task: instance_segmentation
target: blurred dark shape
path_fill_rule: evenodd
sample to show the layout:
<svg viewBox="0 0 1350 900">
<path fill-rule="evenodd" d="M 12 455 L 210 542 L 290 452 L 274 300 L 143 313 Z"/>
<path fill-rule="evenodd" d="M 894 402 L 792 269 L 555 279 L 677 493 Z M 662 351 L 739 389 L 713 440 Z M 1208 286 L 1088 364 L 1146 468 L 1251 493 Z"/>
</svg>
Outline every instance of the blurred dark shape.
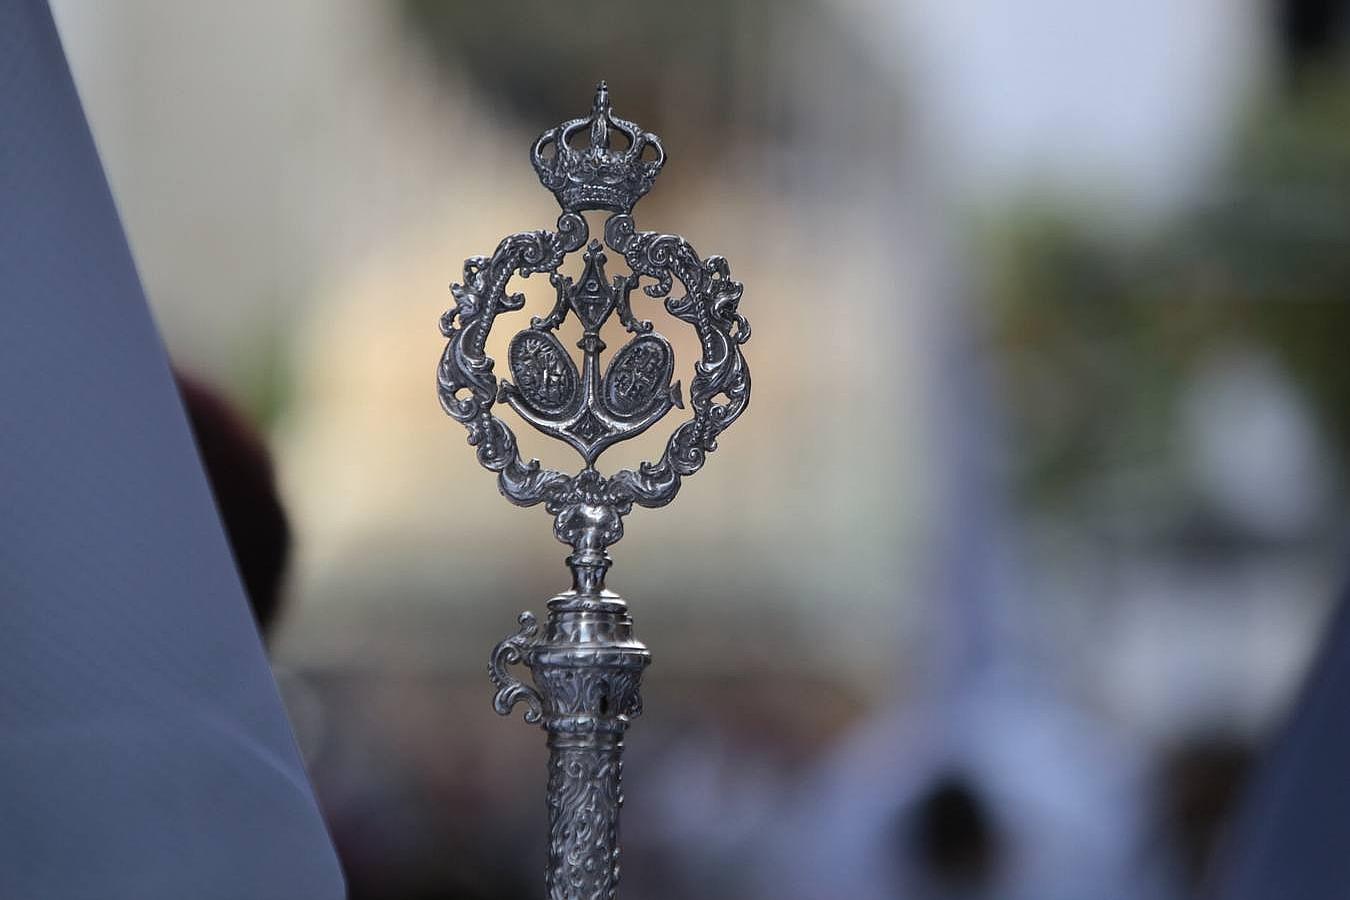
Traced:
<svg viewBox="0 0 1350 900">
<path fill-rule="evenodd" d="M 1248 743 L 1235 736 L 1215 734 L 1204 736 L 1181 744 L 1163 757 L 1161 779 L 1161 804 L 1164 817 L 1164 833 L 1174 841 L 1187 884 L 1194 888 L 1199 887 L 1212 862 L 1220 835 L 1234 809 L 1251 767 L 1252 751 Z"/>
<path fill-rule="evenodd" d="M 1350 880 L 1350 748 L 1350 721 L 1345 700 L 1350 696 L 1350 593 L 1345 593 L 1319 654 L 1288 722 L 1254 774 L 1230 833 L 1221 847 L 1211 895 L 1218 900 L 1329 900 L 1345 898 Z"/>
<path fill-rule="evenodd" d="M 291 529 L 277 490 L 269 451 L 255 427 L 221 394 L 195 378 L 176 370 L 175 375 L 206 474 L 253 612 L 261 631 L 266 635 L 275 620 L 281 604 L 282 587 L 291 544 Z"/>
<path fill-rule="evenodd" d="M 912 857 L 935 883 L 949 890 L 974 890 L 987 886 L 993 879 L 1001 854 L 997 831 L 988 807 L 968 780 L 956 774 L 948 774 L 936 780 L 912 810 L 907 812 L 901 823 L 904 832 L 903 853 Z"/>
<path fill-rule="evenodd" d="M 1309 64 L 1323 64 L 1340 49 L 1346 37 L 1350 4 L 1343 0 L 1277 0 L 1276 11 L 1278 32 L 1288 73 L 1296 77 L 1300 70 Z"/>
<path fill-rule="evenodd" d="M 442 883 L 423 889 L 406 890 L 397 888 L 387 889 L 377 885 L 354 886 L 349 889 L 347 900 L 536 900 L 536 892 L 527 889 L 504 886 L 520 880 L 512 873 L 505 876 L 501 887 L 486 887 L 464 888 L 451 884 Z"/>
</svg>

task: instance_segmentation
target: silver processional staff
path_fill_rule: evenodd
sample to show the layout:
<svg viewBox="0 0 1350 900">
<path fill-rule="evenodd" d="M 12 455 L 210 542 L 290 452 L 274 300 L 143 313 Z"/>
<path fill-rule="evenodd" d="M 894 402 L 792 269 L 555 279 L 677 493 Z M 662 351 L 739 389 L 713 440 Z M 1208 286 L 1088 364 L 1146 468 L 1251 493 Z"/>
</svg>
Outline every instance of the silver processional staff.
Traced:
<svg viewBox="0 0 1350 900">
<path fill-rule="evenodd" d="M 751 336 L 748 322 L 737 312 L 742 290 L 722 256 L 703 258 L 679 235 L 637 230 L 631 210 L 650 189 L 667 158 L 659 137 L 613 114 L 606 83 L 599 83 L 590 114 L 547 130 L 531 146 L 530 159 L 542 184 L 554 193 L 562 209 L 555 230 L 522 231 L 503 238 L 492 255 L 467 258 L 462 281 L 450 287 L 456 304 L 440 318 L 447 344 L 438 367 L 438 393 L 443 410 L 466 427 L 480 463 L 496 474 L 502 495 L 519 506 L 545 505 L 559 540 L 571 546 L 572 587 L 550 599 L 542 637 L 534 614 L 521 613 L 519 630 L 494 648 L 488 665 L 498 714 L 524 702 L 526 721 L 544 727 L 550 752 L 547 794 L 550 830 L 546 882 L 549 900 L 613 900 L 619 877 L 618 821 L 624 732 L 641 711 L 640 681 L 651 654 L 635 637 L 626 602 L 604 585 L 611 561 L 607 548 L 623 536 L 623 519 L 635 505 L 660 508 L 674 499 L 683 478 L 699 471 L 721 432 L 746 410 L 751 380 L 740 346 Z M 605 448 L 643 432 L 683 402 L 670 343 L 632 309 L 631 294 L 637 288 L 697 331 L 702 351 L 688 389 L 691 416 L 675 429 L 658 460 L 603 476 L 594 465 Z M 525 296 L 507 291 L 512 277 L 547 272 L 557 298 L 549 315 L 534 318 L 509 341 L 508 364 L 513 381 L 498 380 L 484 346 L 497 315 L 522 309 Z M 492 410 L 504 402 L 531 426 L 576 448 L 585 465 L 573 476 L 521 458 L 513 432 Z M 614 312 L 631 337 L 601 373 L 601 328 Z M 581 372 L 555 333 L 570 313 L 583 328 Z M 589 239 L 586 210 L 609 211 L 602 242 Z M 583 271 L 578 281 L 558 272 L 567 255 L 582 250 Z M 630 273 L 607 276 L 605 247 L 622 257 Z M 519 662 L 531 669 L 533 685 L 517 679 L 508 668 Z"/>
</svg>

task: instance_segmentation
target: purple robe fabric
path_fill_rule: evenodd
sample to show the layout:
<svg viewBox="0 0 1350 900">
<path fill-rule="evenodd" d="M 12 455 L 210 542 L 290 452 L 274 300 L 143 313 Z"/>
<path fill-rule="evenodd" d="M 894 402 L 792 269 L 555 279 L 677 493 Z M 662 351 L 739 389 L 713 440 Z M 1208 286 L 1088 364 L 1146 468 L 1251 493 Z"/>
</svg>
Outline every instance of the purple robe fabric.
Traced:
<svg viewBox="0 0 1350 900">
<path fill-rule="evenodd" d="M 10 0 L 0 5 L 0 459 L 0 897 L 27 900 L 240 900 L 330 900 L 344 895 L 340 872 L 257 634 L 45 0 Z"/>
</svg>

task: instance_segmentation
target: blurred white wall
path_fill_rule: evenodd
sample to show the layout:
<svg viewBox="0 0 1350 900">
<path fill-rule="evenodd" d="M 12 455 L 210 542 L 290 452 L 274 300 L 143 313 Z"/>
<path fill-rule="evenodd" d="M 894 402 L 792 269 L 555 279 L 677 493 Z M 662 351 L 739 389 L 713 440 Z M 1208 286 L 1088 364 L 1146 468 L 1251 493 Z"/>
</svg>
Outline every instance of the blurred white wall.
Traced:
<svg viewBox="0 0 1350 900">
<path fill-rule="evenodd" d="M 869 0 L 829 0 L 875 49 L 879 59 L 891 59 L 903 68 L 916 113 L 924 119 L 925 162 L 952 196 L 979 206 L 1025 194 L 1031 189 L 1088 199 L 1123 220 L 1151 218 L 1193 201 L 1226 150 L 1238 114 L 1270 80 L 1273 49 L 1268 33 L 1269 4 L 1256 0 L 1028 0 L 908 0 L 892 3 Z"/>
<path fill-rule="evenodd" d="M 432 375 L 443 342 L 435 326 L 465 257 L 487 252 L 508 231 L 551 226 L 557 207 L 528 166 L 525 149 L 545 121 L 518 128 L 437 70 L 389 17 L 393 6 L 314 3 L 160 4 L 146 1 L 111 8 L 58 2 L 61 29 L 156 313 L 175 357 L 246 397 L 259 368 L 280 373 L 288 395 L 275 431 L 282 482 L 300 539 L 293 583 L 300 614 L 279 645 L 283 655 L 317 661 L 386 660 L 477 669 L 483 650 L 511 625 L 514 609 L 539 605 L 566 580 L 547 514 L 510 508 L 435 400 Z M 803 666 L 833 656 L 865 672 L 891 665 L 899 621 L 914 599 L 907 573 L 923 502 L 920 331 L 911 322 L 929 276 L 914 241 L 921 212 L 893 210 L 886 190 L 900 138 L 850 146 L 849 106 L 810 88 L 832 83 L 803 68 L 782 92 L 821 119 L 810 143 L 759 153 L 752 145 L 728 156 L 727 171 L 680 172 L 681 192 L 656 190 L 638 212 L 641 226 L 686 233 L 704 255 L 724 254 L 747 289 L 742 308 L 755 328 L 749 354 L 756 383 L 751 411 L 669 510 L 633 513 L 612 580 L 643 609 L 644 635 L 689 629 L 682 657 L 692 667 L 711 660 L 767 604 L 789 612 L 764 654 L 787 642 Z M 610 454 L 624 465 L 660 450 L 656 434 Z M 522 445 L 554 465 L 573 463 L 521 429 Z M 844 85 L 868 72 L 864 58 L 835 69 Z M 681 165 L 680 146 L 708 139 L 669 134 L 673 172 Z M 622 73 L 611 79 L 617 110 L 624 114 Z M 579 85 L 575 115 L 589 104 L 589 85 Z M 708 615 L 727 616 L 725 627 L 707 629 Z M 803 189 L 782 191 L 785 176 Z"/>
</svg>

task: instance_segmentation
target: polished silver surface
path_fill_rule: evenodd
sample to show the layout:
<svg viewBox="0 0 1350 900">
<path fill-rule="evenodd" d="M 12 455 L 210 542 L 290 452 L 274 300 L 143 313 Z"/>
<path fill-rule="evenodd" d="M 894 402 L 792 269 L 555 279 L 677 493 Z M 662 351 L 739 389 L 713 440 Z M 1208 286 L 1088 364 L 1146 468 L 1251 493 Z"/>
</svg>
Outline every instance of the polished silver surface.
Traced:
<svg viewBox="0 0 1350 900">
<path fill-rule="evenodd" d="M 554 536 L 571 547 L 572 587 L 551 599 L 543 635 L 533 614 L 521 613 L 518 630 L 495 647 L 488 665 L 498 714 L 524 702 L 526 721 L 545 728 L 550 749 L 548 795 L 550 837 L 546 879 L 549 900 L 602 900 L 615 897 L 619 875 L 618 819 L 624 732 L 641 711 L 640 680 L 651 654 L 634 636 L 626 602 L 604 585 L 611 561 L 607 548 L 623 536 L 623 519 L 635 505 L 659 508 L 674 499 L 683 478 L 699 471 L 723 431 L 747 408 L 751 378 L 740 346 L 751 336 L 748 322 L 737 312 L 742 290 L 719 255 L 704 259 L 679 235 L 636 230 L 632 208 L 651 188 L 667 158 L 660 138 L 613 114 L 606 84 L 598 85 L 591 113 L 544 132 L 530 148 L 531 163 L 563 208 L 555 230 L 519 232 L 503 238 L 492 255 L 466 259 L 462 282 L 451 286 L 456 304 L 440 320 L 448 342 L 438 368 L 438 393 L 444 411 L 466 427 L 480 463 L 496 474 L 502 495 L 519 506 L 542 504 L 554 518 Z M 688 386 L 689 416 L 671 433 L 660 459 L 604 476 L 595 466 L 605 448 L 642 433 L 684 402 L 673 348 L 633 307 L 633 292 L 637 290 L 696 331 L 702 351 Z M 511 338 L 507 355 L 512 381 L 498 380 L 484 347 L 497 315 L 522 309 L 525 297 L 507 290 L 511 279 L 546 272 L 557 294 L 554 307 Z M 492 410 L 503 402 L 534 428 L 577 449 L 584 465 L 575 475 L 542 467 L 538 459 L 522 460 L 513 432 Z M 630 337 L 602 369 L 600 329 L 614 313 Z M 582 328 L 580 369 L 555 332 L 573 314 Z M 583 210 L 609 210 L 602 242 L 591 240 Z M 576 280 L 557 271 L 568 255 L 582 252 L 583 274 Z M 627 265 L 628 274 L 608 275 L 606 247 Z M 515 663 L 529 667 L 533 685 L 511 674 Z"/>
</svg>

